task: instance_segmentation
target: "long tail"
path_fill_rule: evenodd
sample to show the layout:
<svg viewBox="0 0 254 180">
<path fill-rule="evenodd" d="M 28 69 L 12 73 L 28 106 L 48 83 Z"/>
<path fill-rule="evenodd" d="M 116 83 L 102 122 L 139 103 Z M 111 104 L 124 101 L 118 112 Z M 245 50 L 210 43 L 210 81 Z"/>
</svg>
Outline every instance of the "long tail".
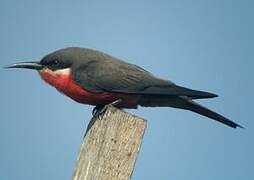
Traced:
<svg viewBox="0 0 254 180">
<path fill-rule="evenodd" d="M 229 126 L 233 128 L 238 128 L 236 127 L 244 128 L 244 127 L 236 123 L 221 115 L 201 105 L 193 101 L 190 100 L 186 103 L 188 104 L 187 109 L 191 111 L 195 112 L 199 114 L 207 117 L 222 123 Z"/>
<path fill-rule="evenodd" d="M 244 128 L 244 127 L 238 124 L 219 114 L 197 103 L 192 100 L 182 97 L 178 97 L 154 96 L 148 96 L 150 97 L 145 97 L 140 99 L 140 105 L 148 107 L 148 106 L 153 107 L 158 106 L 171 107 L 183 109 L 191 111 L 207 117 L 217 121 L 226 125 L 233 128 L 238 128 L 236 127 Z"/>
</svg>

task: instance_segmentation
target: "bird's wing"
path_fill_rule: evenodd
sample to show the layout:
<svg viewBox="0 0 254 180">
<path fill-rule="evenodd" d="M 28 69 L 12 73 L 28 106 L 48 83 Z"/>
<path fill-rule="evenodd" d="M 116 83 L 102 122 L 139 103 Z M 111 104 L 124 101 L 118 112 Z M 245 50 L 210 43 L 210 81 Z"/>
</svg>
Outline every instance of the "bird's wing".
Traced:
<svg viewBox="0 0 254 180">
<path fill-rule="evenodd" d="M 208 98 L 217 97 L 217 95 L 208 92 L 198 91 L 178 86 L 173 83 L 172 82 L 157 78 L 147 71 L 135 65 L 123 62 L 124 61 L 91 61 L 88 63 L 83 65 L 76 68 L 73 72 L 73 78 L 75 82 L 83 88 L 92 92 L 110 92 L 130 94 L 151 95 L 181 96 L 187 96 L 195 99 L 200 98 Z"/>
</svg>

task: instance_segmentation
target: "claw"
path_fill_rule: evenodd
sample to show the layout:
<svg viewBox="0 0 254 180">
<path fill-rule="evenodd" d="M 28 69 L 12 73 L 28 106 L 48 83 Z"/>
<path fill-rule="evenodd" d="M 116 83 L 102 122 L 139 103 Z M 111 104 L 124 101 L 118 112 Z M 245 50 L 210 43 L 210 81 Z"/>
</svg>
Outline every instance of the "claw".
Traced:
<svg viewBox="0 0 254 180">
<path fill-rule="evenodd" d="M 92 111 L 92 115 L 94 116 L 100 111 L 103 109 L 104 105 L 98 105 L 94 107 Z"/>
<path fill-rule="evenodd" d="M 118 100 L 111 102 L 113 103 L 107 104 L 110 105 L 115 106 L 119 105 L 122 101 L 122 99 L 116 99 Z"/>
<path fill-rule="evenodd" d="M 105 112 L 106 109 L 110 106 L 115 106 L 119 105 L 122 101 L 122 99 L 118 99 L 108 104 L 104 105 L 98 105 L 94 107 L 92 111 L 92 115 L 95 117 L 96 116 L 98 116 Z"/>
</svg>

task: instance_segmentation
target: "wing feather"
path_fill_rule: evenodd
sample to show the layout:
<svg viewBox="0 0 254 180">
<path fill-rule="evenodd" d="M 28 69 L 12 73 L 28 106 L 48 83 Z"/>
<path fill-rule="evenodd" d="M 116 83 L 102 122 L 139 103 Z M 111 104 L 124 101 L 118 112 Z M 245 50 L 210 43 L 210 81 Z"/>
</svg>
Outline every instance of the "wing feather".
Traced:
<svg viewBox="0 0 254 180">
<path fill-rule="evenodd" d="M 88 63 L 81 66 L 74 70 L 74 77 L 75 82 L 85 89 L 86 89 L 92 92 L 112 92 L 130 94 L 160 95 L 171 96 L 187 96 L 194 99 L 201 98 L 208 98 L 217 97 L 217 95 L 207 92 L 202 91 L 198 91 L 175 85 L 175 84 L 170 81 L 165 80 L 157 78 L 147 71 L 135 65 L 127 63 L 126 62 L 114 59 L 105 59 L 107 60 L 95 61 L 91 61 Z"/>
</svg>

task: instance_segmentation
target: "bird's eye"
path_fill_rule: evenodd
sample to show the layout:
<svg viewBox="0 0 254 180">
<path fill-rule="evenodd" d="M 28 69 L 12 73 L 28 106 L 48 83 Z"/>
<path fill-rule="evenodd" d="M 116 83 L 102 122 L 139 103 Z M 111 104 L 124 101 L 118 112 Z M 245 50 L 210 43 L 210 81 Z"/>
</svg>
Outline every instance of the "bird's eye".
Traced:
<svg viewBox="0 0 254 180">
<path fill-rule="evenodd" d="M 58 59 L 54 59 L 53 64 L 54 65 L 58 65 L 59 64 L 59 60 Z"/>
</svg>

